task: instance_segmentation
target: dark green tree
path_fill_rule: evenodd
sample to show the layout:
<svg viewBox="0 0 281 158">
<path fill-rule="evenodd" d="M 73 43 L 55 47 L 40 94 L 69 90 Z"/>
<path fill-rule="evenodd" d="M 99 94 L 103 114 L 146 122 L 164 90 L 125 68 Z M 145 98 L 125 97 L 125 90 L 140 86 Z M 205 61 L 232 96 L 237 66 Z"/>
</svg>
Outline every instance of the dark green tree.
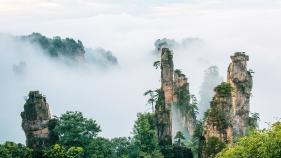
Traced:
<svg viewBox="0 0 281 158">
<path fill-rule="evenodd" d="M 153 115 L 149 113 L 143 113 L 145 114 L 139 113 L 137 115 L 137 119 L 135 122 L 135 124 L 133 130 L 133 135 L 134 133 L 133 139 L 135 146 L 138 149 L 139 153 L 139 154 L 144 153 L 150 154 L 156 150 L 158 150 L 158 143 L 156 137 L 155 129 L 153 120 Z"/>
<path fill-rule="evenodd" d="M 180 131 L 179 131 L 175 134 L 177 135 L 173 138 L 178 140 L 174 141 L 176 142 L 178 146 L 183 146 L 184 144 L 180 141 L 185 139 L 184 134 Z"/>
<path fill-rule="evenodd" d="M 214 158 L 217 154 L 218 153 L 223 150 L 226 146 L 227 145 L 218 139 L 220 138 L 215 137 L 211 137 L 206 141 L 205 150 L 204 148 L 204 153 L 207 157 L 212 158 Z"/>
<path fill-rule="evenodd" d="M 124 137 L 118 137 L 111 139 L 112 146 L 113 148 L 114 158 L 118 158 L 124 156 L 129 155 L 133 152 L 134 148 L 134 147 L 131 142 L 131 138 L 129 137 L 130 138 Z"/>
<path fill-rule="evenodd" d="M 92 142 L 93 138 L 97 136 L 98 132 L 100 132 L 101 131 L 100 126 L 96 124 L 96 121 L 92 119 L 88 119 L 84 117 L 83 116 L 81 112 L 74 111 L 68 111 L 64 114 L 63 114 L 59 117 L 60 123 L 60 124 L 55 127 L 54 130 L 59 136 L 59 143 L 67 148 L 74 146 L 84 147 L 88 145 Z"/>
<path fill-rule="evenodd" d="M 95 138 L 94 138 L 90 144 L 85 148 L 85 157 L 102 158 L 107 158 L 105 157 L 112 158 L 113 158 L 114 154 L 113 147 L 113 145 L 111 141 L 105 138 L 99 137 Z"/>
<path fill-rule="evenodd" d="M 161 62 L 159 61 L 155 61 L 153 64 L 153 66 L 157 69 L 161 66 Z"/>
</svg>

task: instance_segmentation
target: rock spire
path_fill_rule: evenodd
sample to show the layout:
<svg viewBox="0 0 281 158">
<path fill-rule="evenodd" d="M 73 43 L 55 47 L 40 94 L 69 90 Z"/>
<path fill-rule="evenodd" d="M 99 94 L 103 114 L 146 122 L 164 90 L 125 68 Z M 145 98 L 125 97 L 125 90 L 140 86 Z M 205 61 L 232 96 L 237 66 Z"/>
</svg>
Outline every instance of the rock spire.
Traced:
<svg viewBox="0 0 281 158">
<path fill-rule="evenodd" d="M 43 148 L 49 145 L 49 139 L 50 131 L 48 128 L 48 124 L 51 119 L 51 115 L 49 109 L 49 105 L 46 101 L 46 98 L 39 93 L 39 91 L 30 91 L 29 96 L 29 97 L 24 105 L 24 110 L 21 114 L 22 120 L 22 129 L 24 130 L 26 138 L 26 143 L 27 147 L 37 149 Z"/>
</svg>

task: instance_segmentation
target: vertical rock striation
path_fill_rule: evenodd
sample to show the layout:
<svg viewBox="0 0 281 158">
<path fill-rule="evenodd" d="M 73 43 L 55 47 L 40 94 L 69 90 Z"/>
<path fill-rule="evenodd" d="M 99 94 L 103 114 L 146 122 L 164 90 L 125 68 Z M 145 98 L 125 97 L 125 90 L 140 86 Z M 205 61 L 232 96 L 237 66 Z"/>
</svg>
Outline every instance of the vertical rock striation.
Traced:
<svg viewBox="0 0 281 158">
<path fill-rule="evenodd" d="M 192 110 L 190 107 L 190 99 L 189 84 L 187 81 L 187 79 L 184 74 L 182 74 L 180 70 L 175 70 L 174 77 L 174 86 L 173 91 L 174 89 L 173 96 L 173 135 L 174 135 L 179 131 L 183 132 L 184 135 L 186 139 L 186 141 L 190 138 L 192 137 L 194 129 L 195 129 L 196 121 L 196 116 L 192 114 Z"/>
<path fill-rule="evenodd" d="M 238 135 L 242 136 L 246 134 L 246 130 L 249 125 L 250 119 L 249 121 L 250 103 L 249 105 L 250 100 L 251 92 L 253 84 L 251 73 L 251 72 L 247 70 L 247 61 L 249 61 L 249 56 L 245 55 L 245 53 L 243 52 L 236 52 L 231 58 L 232 61 L 228 67 L 227 82 L 231 83 L 234 89 L 234 91 L 232 95 L 233 101 L 233 111 L 234 115 L 233 120 L 233 125 L 235 136 Z"/>
<path fill-rule="evenodd" d="M 50 131 L 48 127 L 49 120 L 51 120 L 51 116 L 48 103 L 46 102 L 46 98 L 42 96 L 43 95 L 38 92 L 40 91 L 30 91 L 29 96 L 29 97 L 24 105 L 24 110 L 21 114 L 22 120 L 22 129 L 24 130 L 26 137 L 26 143 L 27 147 L 37 149 L 43 148 L 49 145 L 49 137 Z"/>
<path fill-rule="evenodd" d="M 172 145 L 172 111 L 173 81 L 173 71 L 174 73 L 173 66 L 173 62 L 172 60 L 173 56 L 171 51 L 167 48 L 163 48 L 162 50 L 161 59 L 161 90 L 159 95 L 158 102 L 156 105 L 156 114 L 155 112 L 156 120 L 156 130 L 159 143 L 159 145 Z"/>
</svg>

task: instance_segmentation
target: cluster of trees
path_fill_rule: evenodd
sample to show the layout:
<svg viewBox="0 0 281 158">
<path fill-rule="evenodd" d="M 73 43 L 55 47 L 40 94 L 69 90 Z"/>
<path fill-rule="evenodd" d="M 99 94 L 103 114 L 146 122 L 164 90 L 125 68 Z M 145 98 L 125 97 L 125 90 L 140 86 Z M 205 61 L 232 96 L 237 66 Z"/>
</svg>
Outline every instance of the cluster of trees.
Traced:
<svg viewBox="0 0 281 158">
<path fill-rule="evenodd" d="M 40 157 L 49 158 L 106 158 L 134 158 L 138 157 L 149 158 L 164 158 L 163 152 L 166 154 L 170 154 L 173 158 L 173 150 L 169 153 L 167 153 L 167 149 L 162 149 L 158 144 L 155 131 L 154 118 L 153 114 L 149 113 L 138 113 L 133 129 L 132 137 L 118 137 L 111 139 L 96 136 L 101 132 L 100 126 L 92 119 L 85 118 L 81 112 L 76 112 L 68 111 L 59 117 L 56 117 L 50 122 L 51 126 L 56 126 L 51 128 L 52 132 L 58 136 L 58 139 L 49 147 L 41 149 L 31 149 L 21 144 L 17 144 L 12 142 L 6 142 L 0 146 L 0 157 L 11 158 L 17 157 L 26 158 Z M 185 139 L 180 132 L 176 137 L 178 144 L 182 145 L 180 140 Z"/>
<path fill-rule="evenodd" d="M 277 122 L 273 124 L 272 124 L 270 128 L 266 129 L 258 130 L 252 130 L 250 136 L 247 136 L 239 138 L 237 142 L 233 145 L 228 148 L 226 148 L 219 153 L 217 154 L 216 158 L 226 158 L 224 157 L 233 158 L 241 157 L 246 158 L 250 158 L 254 157 L 259 158 L 280 158 L 281 156 L 281 147 L 280 149 L 281 141 L 281 122 Z"/>
<path fill-rule="evenodd" d="M 25 36 L 21 36 L 20 38 L 24 40 L 27 40 L 33 43 L 37 44 L 47 53 L 52 57 L 59 57 L 60 55 L 63 56 L 73 58 L 83 55 L 85 53 L 84 48 L 84 47 L 81 41 L 79 39 L 77 42 L 71 38 L 61 39 L 61 37 L 57 36 L 51 39 L 44 36 L 39 33 L 32 33 L 32 34 Z"/>
<path fill-rule="evenodd" d="M 96 136 L 101 130 L 99 125 L 92 119 L 88 119 L 83 116 L 81 112 L 73 112 L 69 111 L 59 117 L 54 117 L 59 121 L 53 129 L 58 138 L 53 145 L 43 149 L 34 149 L 28 148 L 22 144 L 13 143 L 8 141 L 0 145 L 0 157 L 7 158 L 33 158 L 37 157 L 50 158 L 106 158 L 135 158 L 139 157 L 148 158 L 154 158 L 175 157 L 179 148 L 188 146 L 188 147 L 192 148 L 194 155 L 198 154 L 198 157 L 201 157 L 200 152 L 205 144 L 208 148 L 204 150 L 212 157 L 221 158 L 227 157 L 231 158 L 242 157 L 277 157 L 281 157 L 281 151 L 280 147 L 281 141 L 281 123 L 279 122 L 272 124 L 270 128 L 261 130 L 253 129 L 250 134 L 250 135 L 239 138 L 235 144 L 226 144 L 219 141 L 217 137 L 212 137 L 207 141 L 203 139 L 202 134 L 204 122 L 203 122 L 208 114 L 208 110 L 205 114 L 203 121 L 197 121 L 197 123 L 192 140 L 187 145 L 183 144 L 184 136 L 180 131 L 176 133 L 174 147 L 168 146 L 160 147 L 157 141 L 155 132 L 154 117 L 152 113 L 138 113 L 133 129 L 132 137 L 118 137 L 111 139 Z"/>
<path fill-rule="evenodd" d="M 85 48 L 80 40 L 75 41 L 75 40 L 71 38 L 67 38 L 63 39 L 61 37 L 57 36 L 53 37 L 54 38 L 49 38 L 40 34 L 41 33 L 32 33 L 32 34 L 24 36 L 16 37 L 16 39 L 23 41 L 29 42 L 38 46 L 44 51 L 44 53 L 51 57 L 56 58 L 63 59 L 63 61 L 71 65 L 72 61 L 77 61 L 81 62 L 84 61 L 91 64 L 95 64 L 98 66 L 105 67 L 118 64 L 117 58 L 115 57 L 111 51 L 105 51 L 107 50 L 101 48 L 93 49 L 89 48 Z M 71 62 L 69 62 L 69 59 L 71 59 Z"/>
</svg>

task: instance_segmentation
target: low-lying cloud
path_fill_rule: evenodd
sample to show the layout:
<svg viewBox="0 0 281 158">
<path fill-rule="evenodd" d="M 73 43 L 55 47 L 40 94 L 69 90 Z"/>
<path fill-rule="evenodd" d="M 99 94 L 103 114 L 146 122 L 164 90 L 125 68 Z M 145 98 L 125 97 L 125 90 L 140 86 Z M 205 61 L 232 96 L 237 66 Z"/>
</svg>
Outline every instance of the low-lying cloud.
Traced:
<svg viewBox="0 0 281 158">
<path fill-rule="evenodd" d="M 19 21 L 11 20 L 17 16 L 8 11 L 4 13 L 10 19 L 5 23 L 6 18 L 1 20 L 0 32 L 11 33 L 15 35 L 25 35 L 35 32 L 39 32 L 48 37 L 59 36 L 63 38 L 68 37 L 81 40 L 85 47 L 94 48 L 101 47 L 113 52 L 118 59 L 119 66 L 105 71 L 98 68 L 81 66 L 70 67 L 45 57 L 39 48 L 27 43 L 18 43 L 7 37 L 0 39 L 0 118 L 1 133 L 0 142 L 7 140 L 18 142 L 24 142 L 25 138 L 21 126 L 20 112 L 23 110 L 24 98 L 30 90 L 38 90 L 46 95 L 52 115 L 59 115 L 67 110 L 77 110 L 83 112 L 85 116 L 95 119 L 102 129 L 101 136 L 110 137 L 130 135 L 137 112 L 141 112 L 147 109 L 146 104 L 147 98 L 142 95 L 146 90 L 160 88 L 160 70 L 155 70 L 152 65 L 155 60 L 159 60 L 157 56 L 151 55 L 155 40 L 164 38 L 173 39 L 179 43 L 187 37 L 199 38 L 204 40 L 204 47 L 187 48 L 174 51 L 174 58 L 175 69 L 180 69 L 188 78 L 191 93 L 198 97 L 199 88 L 203 80 L 204 70 L 215 64 L 219 69 L 219 73 L 226 79 L 227 68 L 230 62 L 230 56 L 237 51 L 246 52 L 250 57 L 247 68 L 255 70 L 251 102 L 251 111 L 260 113 L 261 121 L 261 127 L 268 127 L 264 122 L 275 122 L 274 117 L 280 116 L 280 92 L 281 86 L 279 82 L 281 78 L 280 67 L 280 41 L 281 32 L 277 31 L 281 26 L 280 20 L 281 16 L 280 1 L 264 5 L 260 2 L 251 7 L 252 1 L 244 7 L 244 2 L 240 1 L 231 2 L 232 7 L 219 0 L 209 4 L 205 1 L 188 5 L 176 4 L 169 4 L 157 7 L 153 6 L 140 15 L 135 15 L 127 11 L 103 11 L 93 13 L 89 12 L 71 18 L 58 15 L 59 18 L 46 18 L 45 14 L 37 14 L 38 21 L 25 21 L 27 14 Z M 17 64 L 21 61 L 27 63 L 26 75 L 14 77 L 13 64 Z"/>
</svg>

